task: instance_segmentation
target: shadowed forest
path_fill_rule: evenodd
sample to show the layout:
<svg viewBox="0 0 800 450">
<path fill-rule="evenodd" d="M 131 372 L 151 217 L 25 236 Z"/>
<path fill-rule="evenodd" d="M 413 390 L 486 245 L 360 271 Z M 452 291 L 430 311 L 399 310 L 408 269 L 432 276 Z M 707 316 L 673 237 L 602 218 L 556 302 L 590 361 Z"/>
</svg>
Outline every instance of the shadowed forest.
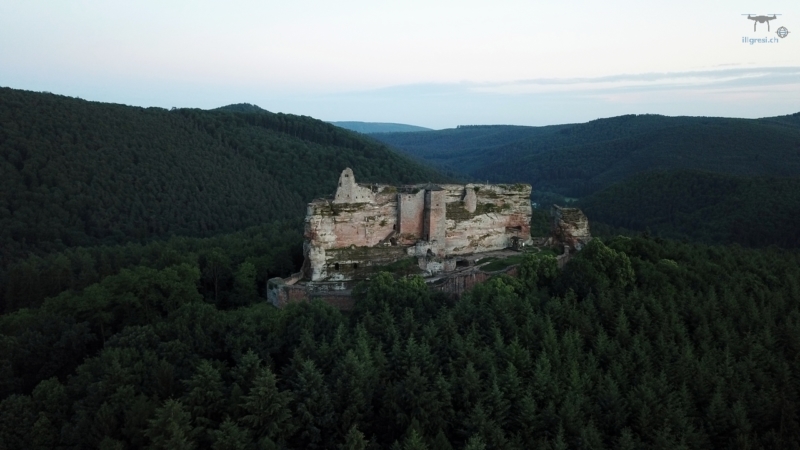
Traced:
<svg viewBox="0 0 800 450">
<path fill-rule="evenodd" d="M 476 448 L 797 448 L 800 431 L 797 408 L 800 340 L 800 259 L 796 253 L 694 245 L 642 238 L 617 238 L 605 244 L 596 239 L 560 273 L 552 257 L 524 260 L 519 278 L 500 277 L 480 286 L 456 303 L 433 294 L 420 278 L 398 279 L 384 273 L 359 288 L 355 312 L 345 315 L 322 303 L 296 304 L 279 311 L 258 298 L 250 266 L 242 264 L 221 292 L 215 292 L 195 264 L 184 262 L 159 268 L 143 266 L 127 269 L 79 292 L 66 292 L 46 300 L 42 306 L 1 316 L 3 401 L 0 405 L 0 438 L 10 448 L 67 446 L 129 448 Z"/>
<path fill-rule="evenodd" d="M 307 117 L 274 114 L 244 103 L 211 111 L 144 109 L 0 88 L 0 227 L 2 314 L 0 318 L 0 449 L 63 448 L 139 449 L 642 449 L 798 449 L 800 442 L 800 258 L 795 221 L 800 212 L 794 163 L 796 117 L 731 122 L 743 132 L 763 126 L 787 131 L 774 137 L 775 154 L 745 164 L 751 153 L 732 154 L 729 166 L 712 144 L 701 159 L 722 168 L 751 167 L 744 173 L 683 165 L 663 167 L 640 155 L 636 142 L 673 142 L 660 148 L 682 148 L 687 128 L 705 137 L 728 119 L 629 117 L 554 127 L 462 127 L 445 136 L 469 137 L 481 151 L 520 173 L 550 157 L 555 165 L 570 161 L 519 146 L 512 160 L 490 149 L 493 140 L 507 146 L 545 131 L 570 140 L 583 133 L 605 136 L 634 153 L 620 154 L 616 173 L 588 160 L 573 185 L 551 165 L 545 199 L 574 194 L 603 237 L 592 241 L 560 271 L 549 252 L 522 257 L 518 277 L 497 276 L 456 300 L 430 291 L 422 278 L 380 274 L 356 287 L 354 311 L 344 313 L 318 301 L 276 309 L 263 298 L 267 279 L 294 273 L 302 262 L 302 222 L 305 201 L 332 194 L 341 168 L 351 166 L 360 180 L 400 183 L 449 179 L 372 140 Z M 446 169 L 463 177 L 478 176 L 465 170 L 475 155 L 465 143 L 464 159 Z M 536 234 L 547 233 L 547 216 L 539 209 L 533 217 Z M 664 141 L 625 130 L 631 121 Z M 690 123 L 684 131 L 664 131 L 663 123 Z M 408 132 L 409 139 L 439 132 Z M 770 173 L 781 158 L 784 172 Z M 618 148 L 607 142 L 593 149 Z"/>
</svg>

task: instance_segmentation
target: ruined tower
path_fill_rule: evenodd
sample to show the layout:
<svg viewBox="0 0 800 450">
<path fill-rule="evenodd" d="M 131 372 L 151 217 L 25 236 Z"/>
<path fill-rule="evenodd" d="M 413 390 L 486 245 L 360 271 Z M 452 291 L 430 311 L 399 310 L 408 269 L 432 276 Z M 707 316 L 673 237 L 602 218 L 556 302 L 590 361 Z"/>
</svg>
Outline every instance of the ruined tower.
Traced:
<svg viewBox="0 0 800 450">
<path fill-rule="evenodd" d="M 443 257 L 445 252 L 446 211 L 445 192 L 440 186 L 429 184 L 424 187 L 425 194 L 423 224 L 423 240 L 428 241 L 431 245 L 430 249 L 435 256 Z"/>
</svg>

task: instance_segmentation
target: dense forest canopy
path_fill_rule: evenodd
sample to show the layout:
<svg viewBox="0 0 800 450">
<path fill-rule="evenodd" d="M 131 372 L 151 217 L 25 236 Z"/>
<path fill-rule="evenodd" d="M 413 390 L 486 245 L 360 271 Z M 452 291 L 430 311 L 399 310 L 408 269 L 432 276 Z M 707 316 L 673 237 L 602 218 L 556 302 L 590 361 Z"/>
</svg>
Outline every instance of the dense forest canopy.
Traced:
<svg viewBox="0 0 800 450">
<path fill-rule="evenodd" d="M 537 190 L 553 192 L 570 197 L 583 197 L 612 184 L 652 170 L 689 169 L 744 176 L 800 177 L 800 112 L 794 115 L 753 120 L 704 117 L 668 117 L 656 115 L 629 115 L 597 120 L 581 124 L 538 127 L 482 126 L 407 134 L 403 133 L 374 134 L 374 138 L 439 167 L 462 173 L 475 179 L 497 182 L 528 182 Z"/>
<path fill-rule="evenodd" d="M 230 280 L 215 290 L 213 269 L 201 269 L 191 257 L 129 268 L 78 291 L 68 291 L 46 300 L 42 306 L 0 316 L 0 440 L 6 448 L 226 448 L 561 449 L 798 448 L 800 391 L 800 258 L 793 252 L 693 245 L 644 238 L 618 238 L 606 243 L 595 240 L 560 272 L 553 258 L 530 255 L 521 265 L 519 278 L 500 277 L 475 288 L 458 302 L 434 294 L 420 278 L 400 278 L 383 273 L 356 290 L 356 310 L 347 316 L 323 303 L 294 304 L 279 311 L 255 295 L 252 265 L 223 248 L 215 250 Z"/>
<path fill-rule="evenodd" d="M 112 245 L 175 236 L 207 236 L 238 231 L 278 220 L 295 220 L 303 218 L 306 203 L 316 197 L 332 195 L 341 170 L 351 166 L 361 181 L 398 183 L 444 180 L 441 175 L 392 151 L 370 139 L 308 117 L 271 113 L 253 105 L 234 105 L 213 110 L 140 108 L 93 102 L 49 94 L 0 88 L 0 285 L 8 286 L 7 274 L 11 266 L 32 255 L 42 256 L 80 246 Z"/>
<path fill-rule="evenodd" d="M 740 177 L 697 171 L 647 172 L 624 182 L 613 185 L 582 199 L 577 203 L 595 224 L 611 225 L 616 232 L 620 229 L 647 231 L 658 236 L 717 244 L 737 244 L 754 247 L 778 246 L 784 248 L 800 248 L 800 228 L 797 223 L 800 213 L 800 178 L 752 177 Z"/>
<path fill-rule="evenodd" d="M 355 310 L 345 313 L 317 301 L 277 309 L 264 301 L 266 280 L 294 272 L 302 261 L 302 207 L 310 198 L 332 194 L 342 167 L 352 167 L 360 180 L 396 183 L 445 180 L 443 176 L 392 152 L 382 143 L 307 117 L 272 113 L 247 103 L 212 110 L 136 108 L 0 88 L 0 301 L 0 449 L 57 448 L 152 449 L 567 449 L 800 448 L 800 252 L 775 247 L 797 247 L 800 210 L 800 115 L 756 120 L 627 116 L 575 125 L 547 127 L 471 126 L 437 132 L 404 133 L 415 158 L 435 161 L 438 168 L 478 179 L 532 181 L 551 198 L 572 194 L 602 231 L 649 230 L 640 236 L 594 239 L 561 270 L 549 251 L 520 256 L 519 277 L 495 277 L 456 300 L 430 290 L 423 279 L 381 273 L 354 289 Z M 546 234 L 546 215 L 537 210 L 532 228 Z"/>
</svg>

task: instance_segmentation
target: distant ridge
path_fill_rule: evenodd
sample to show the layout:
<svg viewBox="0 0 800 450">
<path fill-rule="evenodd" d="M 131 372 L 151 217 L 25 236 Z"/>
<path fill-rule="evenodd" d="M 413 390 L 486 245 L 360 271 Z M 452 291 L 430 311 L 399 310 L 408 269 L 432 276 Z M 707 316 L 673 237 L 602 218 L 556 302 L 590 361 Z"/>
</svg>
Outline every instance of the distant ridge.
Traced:
<svg viewBox="0 0 800 450">
<path fill-rule="evenodd" d="M 639 174 L 657 170 L 700 170 L 713 173 L 744 176 L 800 177 L 800 113 L 786 116 L 757 119 L 745 119 L 710 117 L 672 117 L 656 115 L 629 115 L 596 120 L 585 123 L 535 127 L 513 126 L 462 126 L 458 128 L 416 133 L 383 133 L 371 135 L 376 139 L 437 167 L 472 179 L 499 182 L 527 182 L 532 184 L 535 191 L 547 191 L 570 197 L 583 197 Z"/>
<path fill-rule="evenodd" d="M 268 113 L 270 112 L 256 105 L 247 103 L 240 103 L 238 104 L 232 104 L 217 108 L 211 110 L 214 111 L 238 112 L 243 113 Z"/>
<path fill-rule="evenodd" d="M 328 122 L 334 125 L 343 128 L 353 131 L 366 134 L 371 133 L 402 133 L 426 131 L 433 131 L 432 129 L 428 128 L 411 125 L 394 123 L 364 122 L 354 121 L 340 121 L 336 122 Z"/>
</svg>

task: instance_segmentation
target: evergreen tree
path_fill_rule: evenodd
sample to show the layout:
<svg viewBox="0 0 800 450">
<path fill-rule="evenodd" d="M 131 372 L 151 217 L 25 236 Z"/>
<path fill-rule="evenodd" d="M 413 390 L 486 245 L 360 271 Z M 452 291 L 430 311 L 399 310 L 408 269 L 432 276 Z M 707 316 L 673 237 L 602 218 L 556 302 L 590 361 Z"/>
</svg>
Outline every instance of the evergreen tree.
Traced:
<svg viewBox="0 0 800 450">
<path fill-rule="evenodd" d="M 163 405 L 156 410 L 154 418 L 149 422 L 149 426 L 145 434 L 151 440 L 150 448 L 157 449 L 190 450 L 197 447 L 193 439 L 193 430 L 191 426 L 191 416 L 180 401 L 170 399 L 165 401 Z"/>
</svg>

